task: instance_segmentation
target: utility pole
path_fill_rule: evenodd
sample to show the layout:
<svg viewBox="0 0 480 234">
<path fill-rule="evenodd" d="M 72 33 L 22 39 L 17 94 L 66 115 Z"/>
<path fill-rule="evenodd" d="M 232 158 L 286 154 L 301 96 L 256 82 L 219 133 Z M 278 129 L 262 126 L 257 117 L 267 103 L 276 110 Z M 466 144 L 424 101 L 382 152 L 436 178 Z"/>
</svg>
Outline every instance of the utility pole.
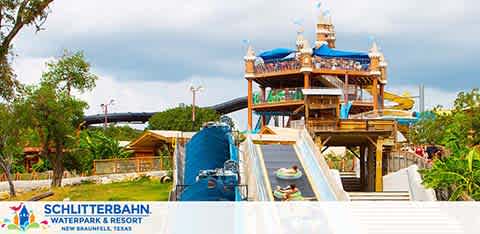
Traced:
<svg viewBox="0 0 480 234">
<path fill-rule="evenodd" d="M 421 113 L 425 111 L 425 101 L 424 103 L 425 99 L 424 86 L 425 85 L 421 84 L 419 86 L 419 112 Z"/>
<path fill-rule="evenodd" d="M 112 98 L 108 103 L 104 103 L 99 106 L 103 109 L 104 115 L 104 128 L 105 130 L 108 126 L 108 116 L 107 118 L 108 112 L 108 107 L 114 105 L 114 101 Z"/>
<path fill-rule="evenodd" d="M 203 87 L 201 85 L 196 87 L 195 87 L 192 85 L 190 85 L 190 88 L 189 88 L 192 93 L 192 122 L 195 122 L 195 112 L 196 98 L 196 94 L 199 92 L 203 91 Z"/>
</svg>

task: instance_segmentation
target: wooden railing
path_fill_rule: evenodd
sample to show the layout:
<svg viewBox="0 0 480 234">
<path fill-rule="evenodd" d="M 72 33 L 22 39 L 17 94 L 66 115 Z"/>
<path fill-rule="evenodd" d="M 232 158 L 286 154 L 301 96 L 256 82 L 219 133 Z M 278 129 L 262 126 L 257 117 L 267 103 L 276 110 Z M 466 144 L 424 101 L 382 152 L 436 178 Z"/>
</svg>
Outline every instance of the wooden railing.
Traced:
<svg viewBox="0 0 480 234">
<path fill-rule="evenodd" d="M 158 156 L 156 157 L 136 157 L 124 159 L 116 159 L 98 160 L 94 160 L 94 174 L 98 175 L 101 174 L 132 173 L 145 172 L 151 171 L 162 170 L 171 170 L 172 168 L 173 161 L 172 157 Z"/>
<path fill-rule="evenodd" d="M 338 120 L 324 120 L 312 119 L 307 122 L 308 129 L 311 131 L 332 131 L 330 130 L 351 131 L 395 131 L 395 122 L 391 120 L 356 120 L 352 119 L 342 120 L 336 121 Z"/>
</svg>

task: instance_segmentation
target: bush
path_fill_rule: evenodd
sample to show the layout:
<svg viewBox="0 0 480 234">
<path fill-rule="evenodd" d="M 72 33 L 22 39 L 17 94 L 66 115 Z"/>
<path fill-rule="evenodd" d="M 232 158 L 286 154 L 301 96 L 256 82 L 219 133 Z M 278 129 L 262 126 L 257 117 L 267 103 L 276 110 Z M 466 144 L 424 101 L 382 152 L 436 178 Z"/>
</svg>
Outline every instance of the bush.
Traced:
<svg viewBox="0 0 480 234">
<path fill-rule="evenodd" d="M 208 108 L 204 108 L 196 107 L 196 121 L 192 123 L 192 106 L 185 107 L 180 107 L 169 109 L 165 111 L 157 113 L 149 119 L 149 124 L 148 128 L 152 130 L 166 130 L 189 131 L 198 131 L 202 127 L 203 123 L 214 121 L 219 121 L 220 116 L 215 110 Z"/>
</svg>

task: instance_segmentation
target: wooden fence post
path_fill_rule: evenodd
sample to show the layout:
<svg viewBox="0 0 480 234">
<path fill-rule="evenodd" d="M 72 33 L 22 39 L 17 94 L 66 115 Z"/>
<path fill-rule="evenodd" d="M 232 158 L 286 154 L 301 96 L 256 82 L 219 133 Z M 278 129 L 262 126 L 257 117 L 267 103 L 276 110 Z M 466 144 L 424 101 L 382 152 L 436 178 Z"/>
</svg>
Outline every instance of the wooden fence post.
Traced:
<svg viewBox="0 0 480 234">
<path fill-rule="evenodd" d="M 136 164 L 136 171 L 139 172 L 140 172 L 140 163 L 138 158 L 135 160 Z"/>
</svg>

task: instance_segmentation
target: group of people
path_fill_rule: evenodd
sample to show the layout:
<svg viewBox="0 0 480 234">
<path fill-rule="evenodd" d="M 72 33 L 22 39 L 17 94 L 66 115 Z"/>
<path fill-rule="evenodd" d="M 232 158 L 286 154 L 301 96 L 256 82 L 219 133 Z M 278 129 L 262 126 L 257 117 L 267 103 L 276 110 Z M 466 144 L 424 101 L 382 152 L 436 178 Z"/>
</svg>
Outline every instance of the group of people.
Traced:
<svg viewBox="0 0 480 234">
<path fill-rule="evenodd" d="M 442 157 L 444 153 L 442 148 L 432 144 L 428 145 L 412 146 L 408 146 L 403 150 L 408 151 L 414 153 L 419 156 L 428 160 L 439 159 L 437 158 L 442 158 Z"/>
<path fill-rule="evenodd" d="M 335 58 L 327 58 L 323 57 L 315 56 L 314 61 L 314 67 L 318 69 L 345 70 L 355 70 L 359 71 L 364 70 L 368 70 L 368 64 L 363 64 L 359 61 L 351 59 Z"/>
<path fill-rule="evenodd" d="M 301 68 L 301 64 L 299 60 L 295 59 L 290 60 L 274 62 L 260 63 L 256 64 L 255 68 L 255 72 L 258 73 L 279 72 L 281 71 L 296 70 Z"/>
</svg>

